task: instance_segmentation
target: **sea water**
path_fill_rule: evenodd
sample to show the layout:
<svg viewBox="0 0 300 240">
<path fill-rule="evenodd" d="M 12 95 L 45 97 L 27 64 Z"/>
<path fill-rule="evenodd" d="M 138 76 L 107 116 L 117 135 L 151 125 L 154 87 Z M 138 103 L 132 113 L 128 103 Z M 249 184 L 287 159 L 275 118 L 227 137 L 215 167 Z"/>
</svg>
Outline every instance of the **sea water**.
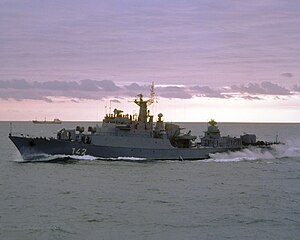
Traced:
<svg viewBox="0 0 300 240">
<path fill-rule="evenodd" d="M 244 132 L 256 134 L 260 140 L 273 141 L 277 138 L 286 145 L 278 145 L 272 150 L 263 150 L 253 149 L 230 153 L 213 154 L 210 159 L 198 161 L 146 161 L 129 157 L 126 161 L 107 161 L 88 156 L 66 158 L 66 161 L 48 161 L 24 162 L 14 146 L 8 138 L 10 127 L 9 122 L 0 122 L 0 239 L 145 239 L 299 239 L 300 233 L 300 124 L 264 124 L 220 123 L 219 128 L 224 135 L 238 136 Z M 87 127 L 93 123 L 75 123 L 69 122 L 58 125 L 35 125 L 30 122 L 13 122 L 12 132 L 40 136 L 54 136 L 61 127 L 70 128 L 80 124 Z M 198 136 L 202 136 L 206 128 L 206 123 L 182 123 L 186 131 L 190 130 Z M 65 155 L 55 157 L 64 160 Z M 48 160 L 54 160 L 50 156 Z"/>
</svg>

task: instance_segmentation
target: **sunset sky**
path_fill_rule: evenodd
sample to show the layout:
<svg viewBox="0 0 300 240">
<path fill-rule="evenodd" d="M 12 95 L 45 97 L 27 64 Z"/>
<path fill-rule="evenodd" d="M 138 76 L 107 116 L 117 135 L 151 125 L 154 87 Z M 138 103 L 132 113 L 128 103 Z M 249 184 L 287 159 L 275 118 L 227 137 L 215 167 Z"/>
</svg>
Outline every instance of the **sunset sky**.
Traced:
<svg viewBox="0 0 300 240">
<path fill-rule="evenodd" d="M 228 0 L 151 0 L 147 1 L 135 0 L 81 0 L 0 0 L 0 121 L 61 118 L 61 120 L 88 121 L 100 120 L 112 108 L 120 108 L 130 114 L 138 112 L 138 108 L 131 101 L 139 93 L 149 96 L 150 83 L 154 81 L 157 102 L 150 109 L 155 114 L 162 112 L 166 121 L 206 121 L 213 118 L 220 122 L 300 122 L 300 0 L 256 0 L 250 1 Z"/>
</svg>

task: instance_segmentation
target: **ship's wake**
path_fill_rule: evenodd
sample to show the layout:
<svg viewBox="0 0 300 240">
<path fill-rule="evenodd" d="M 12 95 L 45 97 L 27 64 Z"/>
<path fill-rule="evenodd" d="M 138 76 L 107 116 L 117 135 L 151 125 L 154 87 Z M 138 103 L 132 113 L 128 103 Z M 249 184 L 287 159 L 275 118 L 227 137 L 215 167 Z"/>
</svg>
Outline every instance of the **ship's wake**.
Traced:
<svg viewBox="0 0 300 240">
<path fill-rule="evenodd" d="M 210 158 L 206 161 L 223 162 L 229 162 L 250 161 L 265 160 L 278 159 L 287 158 L 300 157 L 300 141 L 294 141 L 288 141 L 284 144 L 275 144 L 271 146 L 263 148 L 256 147 L 248 148 L 244 149 L 240 151 L 221 153 L 210 154 Z"/>
<path fill-rule="evenodd" d="M 232 152 L 210 154 L 210 159 L 209 159 L 205 161 L 211 162 L 209 161 L 218 162 L 231 162 L 250 161 L 255 161 L 261 159 L 272 159 L 276 158 L 274 155 L 273 150 L 269 149 L 268 150 L 256 149 L 244 149 L 244 150 Z"/>
<path fill-rule="evenodd" d="M 46 162 L 67 163 L 74 163 L 80 161 L 94 161 L 98 160 L 107 161 L 145 161 L 149 160 L 145 158 L 127 157 L 109 158 L 93 157 L 95 156 L 85 155 L 82 156 L 78 155 L 68 155 L 58 154 L 54 155 L 42 154 L 37 154 L 33 155 L 27 156 L 25 160 L 21 159 L 16 159 L 15 162 Z"/>
</svg>

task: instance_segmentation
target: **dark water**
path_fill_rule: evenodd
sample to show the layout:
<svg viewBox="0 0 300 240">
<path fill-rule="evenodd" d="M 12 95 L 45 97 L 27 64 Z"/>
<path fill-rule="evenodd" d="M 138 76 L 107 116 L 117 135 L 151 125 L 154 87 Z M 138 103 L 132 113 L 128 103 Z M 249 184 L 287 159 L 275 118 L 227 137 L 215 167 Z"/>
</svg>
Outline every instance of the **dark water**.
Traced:
<svg viewBox="0 0 300 240">
<path fill-rule="evenodd" d="M 0 121 L 0 193 L 0 239 L 299 239 L 300 233 L 300 124 L 219 124 L 220 128 L 224 135 L 230 134 L 237 135 L 242 132 L 255 133 L 263 140 L 274 140 L 277 132 L 281 141 L 285 141 L 286 145 L 277 147 L 274 152 L 246 151 L 238 153 L 213 155 L 211 160 L 199 161 L 160 161 L 156 162 L 134 161 L 105 161 L 95 160 L 91 157 L 64 162 L 22 162 L 16 149 L 7 137 L 9 130 L 9 123 Z M 54 134 L 59 128 L 77 125 L 74 123 L 65 123 L 61 125 L 34 125 L 28 122 L 18 122 L 13 124 L 13 131 L 45 135 Z M 184 126 L 201 136 L 206 124 L 185 123 Z M 88 126 L 88 122 L 82 124 Z"/>
</svg>

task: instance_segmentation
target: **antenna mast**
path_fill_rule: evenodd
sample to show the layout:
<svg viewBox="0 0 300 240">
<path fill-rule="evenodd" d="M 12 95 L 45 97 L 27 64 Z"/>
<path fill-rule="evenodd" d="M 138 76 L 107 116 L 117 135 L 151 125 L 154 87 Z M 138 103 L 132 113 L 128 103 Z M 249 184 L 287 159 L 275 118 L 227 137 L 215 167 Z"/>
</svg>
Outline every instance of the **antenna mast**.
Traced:
<svg viewBox="0 0 300 240">
<path fill-rule="evenodd" d="M 154 83 L 153 80 L 150 86 L 150 94 L 149 105 L 153 103 L 154 103 L 155 94 L 154 87 Z"/>
<path fill-rule="evenodd" d="M 12 122 L 10 122 L 10 129 L 9 136 L 13 135 L 12 134 Z"/>
</svg>

